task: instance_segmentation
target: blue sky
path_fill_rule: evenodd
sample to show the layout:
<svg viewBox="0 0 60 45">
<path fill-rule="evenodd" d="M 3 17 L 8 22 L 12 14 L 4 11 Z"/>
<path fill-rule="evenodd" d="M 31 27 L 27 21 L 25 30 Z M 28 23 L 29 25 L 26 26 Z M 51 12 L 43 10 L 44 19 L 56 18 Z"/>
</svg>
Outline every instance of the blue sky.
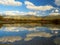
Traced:
<svg viewBox="0 0 60 45">
<path fill-rule="evenodd" d="M 60 0 L 0 0 L 0 12 L 5 14 L 10 14 L 13 15 L 15 13 L 15 14 L 18 13 L 19 16 L 21 14 L 21 15 L 24 15 L 25 14 L 26 15 L 26 14 L 41 15 L 44 16 L 44 15 L 48 15 L 53 12 L 52 11 L 57 10 L 60 12 L 59 9 L 60 9 L 60 3 L 59 4 Z M 22 14 L 23 12 L 24 14 Z M 16 11 L 16 12 L 15 12 Z M 8 13 L 9 12 L 9 13 Z"/>
</svg>

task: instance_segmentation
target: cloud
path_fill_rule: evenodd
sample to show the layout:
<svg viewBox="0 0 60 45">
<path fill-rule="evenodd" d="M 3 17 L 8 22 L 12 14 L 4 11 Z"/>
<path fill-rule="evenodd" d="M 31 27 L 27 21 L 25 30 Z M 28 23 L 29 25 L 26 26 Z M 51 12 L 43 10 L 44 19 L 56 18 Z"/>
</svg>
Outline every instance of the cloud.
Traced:
<svg viewBox="0 0 60 45">
<path fill-rule="evenodd" d="M 1 15 L 8 15 L 12 16 L 21 15 L 37 15 L 37 12 L 33 12 L 33 11 L 26 12 L 14 11 L 3 11 L 5 12 L 0 12 Z"/>
<path fill-rule="evenodd" d="M 60 10 L 56 9 L 52 11 L 49 15 L 53 16 L 60 15 L 59 11 Z"/>
<path fill-rule="evenodd" d="M 20 12 L 21 15 L 36 15 L 38 13 L 36 12 L 31 11 L 29 12 Z"/>
<path fill-rule="evenodd" d="M 21 2 L 13 0 L 0 0 L 0 4 L 5 5 L 17 6 L 21 6 L 23 4 Z"/>
<path fill-rule="evenodd" d="M 60 5 L 60 0 L 55 0 L 55 2 L 59 7 Z"/>
<path fill-rule="evenodd" d="M 19 36 L 7 36 L 5 37 L 0 37 L 0 42 L 9 42 L 13 43 L 13 42 L 22 40 L 23 39 Z"/>
<path fill-rule="evenodd" d="M 27 41 L 31 40 L 35 37 L 49 37 L 53 36 L 49 33 L 43 32 L 32 32 L 34 33 L 27 34 L 25 39 L 23 40 Z"/>
<path fill-rule="evenodd" d="M 5 11 L 4 14 L 7 15 L 17 15 L 21 12 L 17 11 Z"/>
<path fill-rule="evenodd" d="M 28 9 L 35 10 L 39 10 L 44 11 L 49 10 L 53 8 L 54 7 L 50 5 L 40 6 L 36 6 L 32 3 L 28 1 L 25 1 L 26 6 Z"/>
<path fill-rule="evenodd" d="M 15 10 L 16 11 L 10 10 L 12 11 L 6 11 L 0 12 L 0 15 L 4 16 L 2 15 L 6 16 L 4 15 L 9 16 L 14 16 L 25 15 L 31 15 L 38 16 L 42 16 L 46 13 L 43 11 L 32 11 L 26 12 Z"/>
<path fill-rule="evenodd" d="M 31 12 L 26 12 L 25 15 L 37 15 L 37 12 L 29 11 Z"/>
</svg>

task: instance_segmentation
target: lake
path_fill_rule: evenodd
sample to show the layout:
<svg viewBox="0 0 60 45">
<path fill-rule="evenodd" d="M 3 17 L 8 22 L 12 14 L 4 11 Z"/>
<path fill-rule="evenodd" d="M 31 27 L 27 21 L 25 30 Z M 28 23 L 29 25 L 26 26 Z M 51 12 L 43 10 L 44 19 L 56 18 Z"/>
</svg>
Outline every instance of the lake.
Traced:
<svg viewBox="0 0 60 45">
<path fill-rule="evenodd" d="M 57 45 L 58 44 L 59 45 L 60 43 L 59 44 L 60 38 L 60 25 L 58 24 L 47 24 L 33 23 L 22 23 L 20 24 L 1 24 L 0 29 L 0 44 L 7 45 Z"/>
</svg>

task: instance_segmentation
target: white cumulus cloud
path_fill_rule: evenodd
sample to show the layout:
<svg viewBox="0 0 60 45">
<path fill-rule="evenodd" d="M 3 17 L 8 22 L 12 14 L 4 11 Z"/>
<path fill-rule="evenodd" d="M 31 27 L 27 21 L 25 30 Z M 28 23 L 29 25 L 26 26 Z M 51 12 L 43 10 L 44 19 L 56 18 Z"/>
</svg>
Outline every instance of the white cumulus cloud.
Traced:
<svg viewBox="0 0 60 45">
<path fill-rule="evenodd" d="M 22 3 L 18 1 L 12 0 L 0 0 L 0 4 L 7 5 L 18 6 L 22 5 Z"/>
<path fill-rule="evenodd" d="M 60 5 L 60 0 L 55 0 L 55 2 L 59 7 Z"/>
<path fill-rule="evenodd" d="M 28 9 L 37 10 L 39 10 L 44 11 L 49 10 L 53 8 L 54 7 L 50 5 L 40 6 L 36 6 L 32 3 L 28 1 L 25 1 L 25 4 Z"/>
<path fill-rule="evenodd" d="M 26 12 L 14 11 L 3 11 L 5 12 L 0 12 L 1 15 L 8 15 L 12 16 L 21 15 L 37 15 L 37 12 L 33 12 L 33 11 Z"/>
<path fill-rule="evenodd" d="M 49 15 L 54 16 L 60 15 L 59 10 L 57 9 L 53 10 Z"/>
</svg>

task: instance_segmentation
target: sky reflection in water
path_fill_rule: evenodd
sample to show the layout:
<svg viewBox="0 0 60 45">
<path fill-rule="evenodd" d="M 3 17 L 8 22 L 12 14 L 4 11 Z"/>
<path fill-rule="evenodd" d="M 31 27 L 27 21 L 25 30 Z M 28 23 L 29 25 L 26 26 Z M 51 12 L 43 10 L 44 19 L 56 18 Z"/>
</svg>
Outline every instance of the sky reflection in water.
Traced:
<svg viewBox="0 0 60 45">
<path fill-rule="evenodd" d="M 33 25 L 29 25 L 29 28 L 27 24 L 26 24 L 22 26 L 20 25 L 16 25 L 12 26 L 12 24 L 7 25 L 6 23 L 6 25 L 4 24 L 0 29 L 0 42 L 13 42 L 22 40 L 26 41 L 30 41 L 31 40 L 35 37 L 40 37 L 49 38 L 55 35 L 58 35 L 60 32 L 60 30 L 59 26 L 57 27 L 54 25 L 48 25 L 48 23 L 45 27 L 45 25 L 39 25 L 37 26 Z M 34 26 L 34 27 L 33 28 L 33 26 Z"/>
</svg>

